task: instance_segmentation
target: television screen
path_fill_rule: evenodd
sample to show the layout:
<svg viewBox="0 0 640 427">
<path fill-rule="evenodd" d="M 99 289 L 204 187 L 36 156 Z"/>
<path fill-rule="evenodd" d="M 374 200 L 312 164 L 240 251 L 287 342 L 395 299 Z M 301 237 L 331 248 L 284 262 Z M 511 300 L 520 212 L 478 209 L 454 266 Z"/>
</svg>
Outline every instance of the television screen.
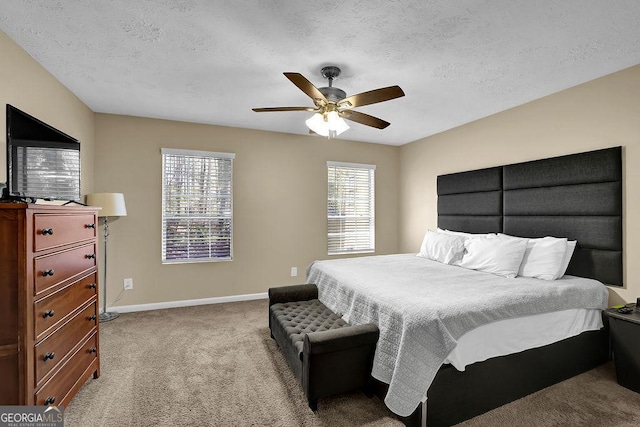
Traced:
<svg viewBox="0 0 640 427">
<path fill-rule="evenodd" d="M 9 197 L 14 197 L 80 201 L 80 143 L 75 139 L 8 104 L 7 105 L 7 192 Z"/>
</svg>

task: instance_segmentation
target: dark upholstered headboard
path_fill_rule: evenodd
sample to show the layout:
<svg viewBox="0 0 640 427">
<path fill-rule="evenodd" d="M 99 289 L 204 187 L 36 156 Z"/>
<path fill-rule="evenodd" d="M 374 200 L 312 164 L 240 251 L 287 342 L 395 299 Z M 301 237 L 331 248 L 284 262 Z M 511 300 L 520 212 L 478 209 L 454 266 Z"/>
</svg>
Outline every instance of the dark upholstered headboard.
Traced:
<svg viewBox="0 0 640 427">
<path fill-rule="evenodd" d="M 623 281 L 622 256 L 622 170 L 621 147 L 607 149 L 478 170 L 438 176 L 438 224 L 439 228 L 476 233 L 499 232 L 512 235 L 532 238 L 548 236 L 565 237 L 578 243 L 567 272 L 572 275 L 597 279 L 606 284 L 621 286 Z"/>
</svg>

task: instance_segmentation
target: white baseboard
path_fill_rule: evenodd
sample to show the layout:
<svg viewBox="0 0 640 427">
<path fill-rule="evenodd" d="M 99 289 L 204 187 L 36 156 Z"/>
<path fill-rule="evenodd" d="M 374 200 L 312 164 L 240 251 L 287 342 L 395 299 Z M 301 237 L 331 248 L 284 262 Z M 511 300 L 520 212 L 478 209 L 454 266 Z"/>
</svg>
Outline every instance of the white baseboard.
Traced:
<svg viewBox="0 0 640 427">
<path fill-rule="evenodd" d="M 260 293 L 240 295 L 221 297 L 217 297 L 198 299 L 184 300 L 144 304 L 108 307 L 107 311 L 114 311 L 120 313 L 136 312 L 163 309 L 183 307 L 233 302 L 235 302 L 262 299 L 267 299 L 269 294 L 265 293 Z"/>
</svg>

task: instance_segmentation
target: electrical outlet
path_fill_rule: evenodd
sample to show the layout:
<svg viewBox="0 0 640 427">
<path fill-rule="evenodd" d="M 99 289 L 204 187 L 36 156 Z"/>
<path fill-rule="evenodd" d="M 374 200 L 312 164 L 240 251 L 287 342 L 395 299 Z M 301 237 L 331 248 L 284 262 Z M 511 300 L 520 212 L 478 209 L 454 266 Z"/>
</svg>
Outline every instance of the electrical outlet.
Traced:
<svg viewBox="0 0 640 427">
<path fill-rule="evenodd" d="M 125 278 L 124 281 L 124 290 L 133 290 L 133 279 L 131 278 Z"/>
<path fill-rule="evenodd" d="M 297 277 L 298 272 L 297 271 L 297 267 L 291 267 L 291 277 Z"/>
</svg>

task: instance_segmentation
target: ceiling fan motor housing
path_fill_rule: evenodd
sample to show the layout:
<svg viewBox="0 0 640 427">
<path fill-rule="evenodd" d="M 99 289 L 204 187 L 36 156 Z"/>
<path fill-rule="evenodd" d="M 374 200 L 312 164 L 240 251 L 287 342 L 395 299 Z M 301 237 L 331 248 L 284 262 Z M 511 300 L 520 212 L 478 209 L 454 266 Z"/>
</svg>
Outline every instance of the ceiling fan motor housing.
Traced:
<svg viewBox="0 0 640 427">
<path fill-rule="evenodd" d="M 325 97 L 329 102 L 333 102 L 335 103 L 342 99 L 346 98 L 346 92 L 336 87 L 322 87 L 318 89 Z"/>
<path fill-rule="evenodd" d="M 318 89 L 325 97 L 329 102 L 337 103 L 340 100 L 346 98 L 346 92 L 340 89 L 332 86 L 333 80 L 339 76 L 341 72 L 340 68 L 336 66 L 326 66 L 321 69 L 321 73 L 324 78 L 328 79 L 329 83 L 329 87 L 323 87 Z"/>
</svg>

